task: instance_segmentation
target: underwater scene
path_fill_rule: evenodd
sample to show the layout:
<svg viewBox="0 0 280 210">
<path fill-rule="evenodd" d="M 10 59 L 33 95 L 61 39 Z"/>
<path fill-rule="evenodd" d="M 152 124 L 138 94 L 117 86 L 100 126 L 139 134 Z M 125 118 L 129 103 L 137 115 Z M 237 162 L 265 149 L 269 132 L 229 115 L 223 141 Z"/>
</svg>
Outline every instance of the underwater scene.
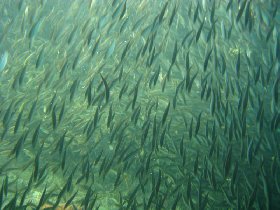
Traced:
<svg viewBox="0 0 280 210">
<path fill-rule="evenodd" d="M 0 0 L 0 210 L 7 210 L 143 210 L 280 210 L 280 9 L 280 0 Z"/>
</svg>

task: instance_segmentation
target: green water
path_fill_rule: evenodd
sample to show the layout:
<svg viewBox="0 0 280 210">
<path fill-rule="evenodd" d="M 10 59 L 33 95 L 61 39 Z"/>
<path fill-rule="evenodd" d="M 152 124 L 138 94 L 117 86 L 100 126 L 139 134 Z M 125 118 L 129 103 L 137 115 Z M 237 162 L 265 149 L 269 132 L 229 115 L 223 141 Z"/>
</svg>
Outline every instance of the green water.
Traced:
<svg viewBox="0 0 280 210">
<path fill-rule="evenodd" d="M 68 202 L 71 209 L 210 209 L 280 209 L 279 159 L 280 119 L 279 105 L 280 21 L 279 2 L 275 0 L 232 0 L 109 0 L 101 1 L 9 0 L 0 2 L 0 115 L 0 187 L 0 209 L 44 209 L 48 206 L 58 210 Z"/>
</svg>

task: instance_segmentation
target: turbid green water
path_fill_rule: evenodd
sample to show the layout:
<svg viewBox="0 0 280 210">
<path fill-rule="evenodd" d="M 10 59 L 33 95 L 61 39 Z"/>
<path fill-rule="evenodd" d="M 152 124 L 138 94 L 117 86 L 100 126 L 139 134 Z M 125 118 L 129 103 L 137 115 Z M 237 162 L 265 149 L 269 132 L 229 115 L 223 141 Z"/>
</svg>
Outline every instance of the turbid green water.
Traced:
<svg viewBox="0 0 280 210">
<path fill-rule="evenodd" d="M 8 0 L 0 2 L 0 158 L 0 209 L 10 210 L 17 209 L 133 209 L 190 209 L 194 210 L 213 209 L 280 209 L 279 141 L 280 137 L 279 71 L 280 57 L 280 3 L 276 0 L 153 0 L 68 0 L 15 0 Z"/>
</svg>

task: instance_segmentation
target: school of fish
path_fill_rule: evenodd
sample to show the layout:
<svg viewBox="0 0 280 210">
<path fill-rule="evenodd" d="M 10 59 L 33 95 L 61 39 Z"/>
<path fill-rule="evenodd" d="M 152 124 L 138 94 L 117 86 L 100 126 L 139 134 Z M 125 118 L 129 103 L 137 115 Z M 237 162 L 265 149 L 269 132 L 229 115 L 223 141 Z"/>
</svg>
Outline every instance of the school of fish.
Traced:
<svg viewBox="0 0 280 210">
<path fill-rule="evenodd" d="M 93 209 L 108 210 L 120 209 L 189 210 L 275 210 L 280 208 L 280 10 L 280 0 L 77 0 L 2 0 L 0 4 L 0 204 L 0 210 L 57 210 L 66 209 L 89 210 Z"/>
</svg>

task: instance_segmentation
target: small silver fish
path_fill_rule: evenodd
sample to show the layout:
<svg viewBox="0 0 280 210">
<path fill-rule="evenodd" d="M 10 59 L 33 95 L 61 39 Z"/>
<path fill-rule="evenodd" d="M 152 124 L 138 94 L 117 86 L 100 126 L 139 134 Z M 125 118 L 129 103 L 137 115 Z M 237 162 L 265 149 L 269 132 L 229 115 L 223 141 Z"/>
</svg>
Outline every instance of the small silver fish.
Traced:
<svg viewBox="0 0 280 210">
<path fill-rule="evenodd" d="M 0 73 L 3 69 L 4 70 L 5 67 L 7 63 L 8 59 L 8 53 L 6 50 L 5 52 L 1 54 L 0 59 Z"/>
</svg>

